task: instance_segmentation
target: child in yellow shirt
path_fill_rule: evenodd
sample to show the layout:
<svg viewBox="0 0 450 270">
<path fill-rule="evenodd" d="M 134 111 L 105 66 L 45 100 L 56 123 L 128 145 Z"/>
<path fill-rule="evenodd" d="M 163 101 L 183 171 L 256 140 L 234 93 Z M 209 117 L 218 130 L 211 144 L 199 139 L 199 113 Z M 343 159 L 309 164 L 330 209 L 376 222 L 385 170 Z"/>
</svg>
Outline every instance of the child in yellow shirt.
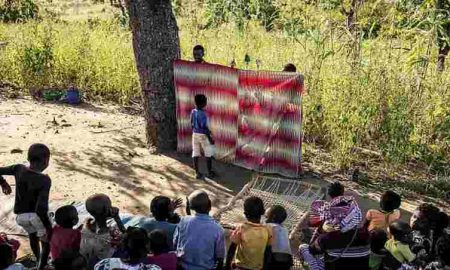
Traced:
<svg viewBox="0 0 450 270">
<path fill-rule="evenodd" d="M 411 250 L 408 244 L 408 236 L 411 232 L 411 228 L 407 222 L 399 220 L 392 222 L 389 226 L 389 233 L 391 234 L 392 238 L 386 242 L 385 247 L 398 262 L 402 264 L 409 264 L 415 260 L 416 256 Z"/>
<path fill-rule="evenodd" d="M 232 233 L 230 238 L 232 242 L 228 252 L 227 259 L 226 269 L 234 269 L 257 270 L 263 269 L 265 264 L 270 256 L 270 243 L 272 235 L 271 231 L 269 227 L 260 223 L 261 219 L 265 212 L 263 201 L 257 197 L 250 197 L 245 200 L 244 205 L 244 213 L 248 221 L 239 225 Z"/>
</svg>

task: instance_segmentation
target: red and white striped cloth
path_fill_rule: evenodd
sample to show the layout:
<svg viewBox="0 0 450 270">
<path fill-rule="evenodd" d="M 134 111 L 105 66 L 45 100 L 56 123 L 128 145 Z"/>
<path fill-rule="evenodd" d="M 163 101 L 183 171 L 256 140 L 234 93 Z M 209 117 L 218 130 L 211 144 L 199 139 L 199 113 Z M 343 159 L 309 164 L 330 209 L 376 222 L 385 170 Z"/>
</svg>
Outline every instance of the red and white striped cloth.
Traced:
<svg viewBox="0 0 450 270">
<path fill-rule="evenodd" d="M 239 70 L 218 65 L 197 63 L 179 60 L 174 63 L 177 105 L 178 141 L 178 152 L 188 152 L 192 151 L 191 139 L 192 131 L 190 123 L 190 112 L 195 107 L 194 98 L 195 94 L 204 94 L 208 99 L 208 104 L 205 109 L 210 121 L 210 128 L 216 142 L 216 159 L 232 163 L 250 169 L 270 173 L 276 173 L 287 176 L 296 177 L 301 170 L 302 119 L 301 100 L 301 95 L 303 91 L 303 77 L 296 73 Z"/>
</svg>

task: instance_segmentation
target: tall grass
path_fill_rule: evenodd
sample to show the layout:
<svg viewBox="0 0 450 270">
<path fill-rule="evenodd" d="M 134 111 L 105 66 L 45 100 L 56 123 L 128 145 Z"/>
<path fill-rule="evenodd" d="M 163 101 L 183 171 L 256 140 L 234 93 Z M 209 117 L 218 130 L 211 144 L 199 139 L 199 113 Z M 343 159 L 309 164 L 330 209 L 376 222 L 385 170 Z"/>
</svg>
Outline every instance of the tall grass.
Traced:
<svg viewBox="0 0 450 270">
<path fill-rule="evenodd" d="M 66 87 L 72 83 L 84 90 L 86 95 L 90 97 L 119 101 L 123 103 L 127 102 L 132 98 L 139 95 L 139 86 L 131 43 L 131 34 L 119 26 L 116 21 L 94 21 L 60 22 L 56 23 L 51 21 L 37 22 L 30 22 L 18 25 L 0 25 L 0 40 L 5 40 L 9 42 L 7 47 L 0 49 L 0 79 L 10 81 L 27 88 L 35 85 L 36 81 L 29 83 L 27 79 L 28 75 L 24 52 L 28 48 L 39 48 L 50 46 L 53 56 L 51 63 L 51 69 L 43 82 L 36 85 L 43 87 Z"/>
<path fill-rule="evenodd" d="M 380 152 L 389 162 L 404 163 L 412 160 L 424 162 L 432 172 L 448 172 L 450 155 L 450 72 L 438 73 L 435 68 L 436 50 L 429 47 L 432 36 L 410 33 L 393 33 L 388 27 L 370 39 L 352 40 L 337 26 L 342 19 L 336 12 L 332 17 L 316 16 L 302 22 L 283 14 L 279 15 L 293 23 L 293 27 L 277 30 L 267 31 L 267 25 L 251 20 L 238 27 L 233 22 L 223 23 L 209 28 L 205 14 L 192 12 L 185 7 L 184 14 L 179 17 L 182 58 L 191 59 L 191 48 L 196 44 L 202 44 L 206 49 L 206 58 L 208 62 L 227 65 L 234 59 L 239 68 L 249 69 L 280 70 L 288 62 L 296 63 L 298 69 L 305 77 L 306 92 L 304 98 L 304 132 L 306 140 L 322 144 L 330 150 L 336 164 L 345 168 L 358 161 L 354 150 L 361 147 Z M 117 20 L 95 20 L 91 21 L 51 22 L 30 22 L 18 25 L 0 24 L 0 39 L 11 43 L 0 51 L 0 80 L 7 80 L 26 87 L 24 60 L 24 50 L 28 47 L 43 47 L 50 37 L 53 56 L 48 84 L 60 87 L 75 83 L 89 96 L 127 103 L 131 99 L 139 96 L 139 86 L 132 49 L 130 32 L 119 24 Z M 312 9 L 308 14 L 319 14 L 322 7 L 306 7 Z M 248 65 L 244 62 L 245 55 L 249 55 L 251 60 Z M 354 54 L 355 47 L 359 53 Z"/>
</svg>

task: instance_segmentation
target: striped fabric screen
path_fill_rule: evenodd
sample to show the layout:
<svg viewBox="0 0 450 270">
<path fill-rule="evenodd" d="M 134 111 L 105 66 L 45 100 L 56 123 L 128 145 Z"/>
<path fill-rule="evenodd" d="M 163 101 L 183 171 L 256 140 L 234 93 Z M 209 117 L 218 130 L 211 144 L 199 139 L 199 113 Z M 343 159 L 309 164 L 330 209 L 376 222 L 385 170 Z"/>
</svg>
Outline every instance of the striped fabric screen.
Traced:
<svg viewBox="0 0 450 270">
<path fill-rule="evenodd" d="M 174 63 L 177 104 L 178 139 L 178 152 L 192 152 L 190 113 L 195 106 L 193 97 L 200 92 L 208 97 L 208 104 L 205 110 L 210 120 L 210 127 L 216 142 L 216 159 L 232 163 L 250 169 L 270 173 L 276 173 L 287 176 L 296 176 L 301 170 L 301 102 L 301 94 L 303 90 L 303 77 L 295 73 L 270 72 L 262 71 L 245 71 L 212 64 L 200 64 L 179 60 Z"/>
</svg>

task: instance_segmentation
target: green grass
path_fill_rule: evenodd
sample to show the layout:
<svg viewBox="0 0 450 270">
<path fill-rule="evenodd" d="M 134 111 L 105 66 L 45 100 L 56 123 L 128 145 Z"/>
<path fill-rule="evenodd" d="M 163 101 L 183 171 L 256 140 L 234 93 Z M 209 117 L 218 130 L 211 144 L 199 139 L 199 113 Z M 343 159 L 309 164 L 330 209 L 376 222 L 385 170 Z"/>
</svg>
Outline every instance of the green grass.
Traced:
<svg viewBox="0 0 450 270">
<path fill-rule="evenodd" d="M 436 48 L 428 49 L 432 37 L 425 35 L 397 34 L 393 37 L 388 30 L 376 37 L 353 44 L 336 26 L 343 17 L 335 14 L 327 18 L 327 13 L 311 16 L 320 13 L 319 7 L 309 7 L 310 20 L 305 21 L 305 32 L 293 38 L 280 29 L 268 32 L 257 22 L 251 20 L 239 31 L 232 22 L 213 28 L 205 28 L 205 13 L 191 13 L 189 4 L 178 18 L 180 30 L 182 58 L 191 59 L 191 47 L 201 43 L 206 49 L 206 58 L 208 62 L 227 65 L 235 58 L 239 68 L 257 69 L 256 58 L 261 61 L 263 70 L 280 70 L 288 62 L 295 63 L 299 71 L 305 76 L 304 117 L 305 139 L 307 143 L 316 143 L 325 147 L 331 154 L 332 162 L 342 168 L 348 168 L 363 161 L 355 152 L 355 147 L 364 147 L 381 153 L 386 162 L 393 164 L 404 164 L 412 160 L 426 164 L 428 172 L 439 173 L 448 172 L 450 155 L 450 72 L 440 74 L 435 71 Z M 0 49 L 0 80 L 7 80 L 27 88 L 27 68 L 24 64 L 24 50 L 28 47 L 40 48 L 50 46 L 53 52 L 53 59 L 44 82 L 50 86 L 64 87 L 73 82 L 81 88 L 87 96 L 126 103 L 140 95 L 131 42 L 131 33 L 119 23 L 117 12 L 106 5 L 83 2 L 83 13 L 73 13 L 73 2 L 60 1 L 56 4 L 48 5 L 47 10 L 58 11 L 63 21 L 46 20 L 15 25 L 11 24 L 0 24 L 0 40 L 9 41 L 9 46 Z M 352 52 L 357 47 L 362 51 L 355 65 Z M 252 60 L 248 66 L 243 62 L 247 53 Z M 423 58 L 430 59 L 426 69 L 423 64 Z M 432 193 L 441 196 L 436 187 Z"/>
</svg>

